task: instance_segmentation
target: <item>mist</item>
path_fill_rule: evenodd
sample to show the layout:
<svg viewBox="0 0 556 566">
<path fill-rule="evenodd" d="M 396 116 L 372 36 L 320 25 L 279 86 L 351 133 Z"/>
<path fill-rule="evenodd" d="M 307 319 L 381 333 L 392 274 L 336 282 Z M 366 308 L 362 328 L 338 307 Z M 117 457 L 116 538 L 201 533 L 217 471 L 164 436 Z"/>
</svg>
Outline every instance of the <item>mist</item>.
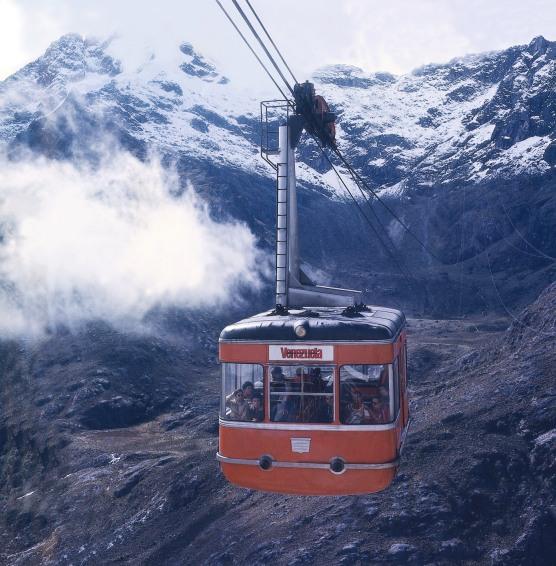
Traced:
<svg viewBox="0 0 556 566">
<path fill-rule="evenodd" d="M 226 305 L 239 286 L 257 289 L 266 262 L 253 235 L 244 224 L 213 221 L 205 204 L 190 185 L 181 191 L 178 177 L 155 160 L 143 163 L 127 153 L 119 152 L 93 168 L 86 164 L 71 164 L 42 158 L 13 162 L 0 158 L 0 334 L 4 336 L 35 336 L 56 325 L 74 327 L 87 320 L 102 319 L 118 327 L 140 326 L 146 314 L 155 307 L 176 307 L 190 308 L 212 305 Z"/>
</svg>

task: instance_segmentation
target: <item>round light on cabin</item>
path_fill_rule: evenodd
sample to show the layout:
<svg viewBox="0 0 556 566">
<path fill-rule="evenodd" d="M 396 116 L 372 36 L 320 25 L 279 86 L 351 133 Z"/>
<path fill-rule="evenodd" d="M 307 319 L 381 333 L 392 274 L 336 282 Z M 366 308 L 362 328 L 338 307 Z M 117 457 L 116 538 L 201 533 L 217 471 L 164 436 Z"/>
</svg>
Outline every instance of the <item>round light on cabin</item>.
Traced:
<svg viewBox="0 0 556 566">
<path fill-rule="evenodd" d="M 299 324 L 297 324 L 294 328 L 295 334 L 300 338 L 304 338 L 307 334 L 307 328 L 304 322 Z"/>
<path fill-rule="evenodd" d="M 267 471 L 271 469 L 273 464 L 273 460 L 271 456 L 267 455 L 263 455 L 260 459 L 259 461 L 259 465 L 262 470 Z"/>
<path fill-rule="evenodd" d="M 330 462 L 330 471 L 335 474 L 342 474 L 345 470 L 345 462 L 342 458 L 338 457 L 334 457 Z"/>
</svg>

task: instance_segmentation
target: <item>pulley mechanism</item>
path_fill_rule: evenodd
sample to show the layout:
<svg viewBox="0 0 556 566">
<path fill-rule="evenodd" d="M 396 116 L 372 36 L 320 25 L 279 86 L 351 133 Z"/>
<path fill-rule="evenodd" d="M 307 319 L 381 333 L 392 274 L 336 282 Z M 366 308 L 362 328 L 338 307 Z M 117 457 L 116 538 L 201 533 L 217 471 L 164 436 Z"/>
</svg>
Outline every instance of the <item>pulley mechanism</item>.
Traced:
<svg viewBox="0 0 556 566">
<path fill-rule="evenodd" d="M 310 134 L 318 138 L 324 147 L 336 148 L 335 131 L 335 126 L 336 114 L 330 111 L 329 106 L 323 97 L 315 94 L 314 84 L 308 81 L 301 83 L 294 84 L 294 92 L 295 114 L 290 117 L 291 135 L 290 141 L 292 148 L 296 147 L 304 128 Z"/>
</svg>

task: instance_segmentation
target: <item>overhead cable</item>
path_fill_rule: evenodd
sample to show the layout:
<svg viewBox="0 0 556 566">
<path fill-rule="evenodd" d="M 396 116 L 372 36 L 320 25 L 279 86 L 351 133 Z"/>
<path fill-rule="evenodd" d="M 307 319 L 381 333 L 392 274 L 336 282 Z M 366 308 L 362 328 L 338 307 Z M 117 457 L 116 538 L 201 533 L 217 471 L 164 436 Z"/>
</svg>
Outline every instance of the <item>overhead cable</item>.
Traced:
<svg viewBox="0 0 556 566">
<path fill-rule="evenodd" d="M 253 26 L 251 22 L 237 1 L 238 0 L 232 0 L 234 5 L 257 40 L 260 45 L 266 54 L 268 58 L 284 82 L 288 89 L 293 96 L 294 91 L 288 81 L 284 75 L 266 46 Z"/>
<path fill-rule="evenodd" d="M 378 194 L 377 192 L 373 190 L 363 178 L 356 172 L 337 147 L 334 151 L 351 174 L 356 184 L 361 183 L 378 201 L 393 217 L 413 238 L 422 248 L 425 251 L 432 257 L 441 263 L 443 263 L 441 259 L 429 249 L 424 243 L 406 224 Z"/>
<path fill-rule="evenodd" d="M 410 277 L 395 255 L 385 243 L 380 233 L 365 213 L 362 207 L 345 182 L 317 138 L 313 134 L 313 138 L 324 156 L 365 220 L 372 230 L 380 244 L 391 258 L 401 273 L 411 286 Z M 289 90 L 293 95 L 293 90 L 276 62 L 249 19 L 236 0 L 232 0 L 235 7 L 265 52 L 274 67 Z M 367 205 L 384 232 L 384 236 L 389 239 L 395 252 L 394 245 L 364 192 L 361 188 L 360 183 L 366 186 L 363 180 L 359 178 L 357 174 L 337 148 L 335 151 L 351 174 Z M 283 96 L 287 99 L 274 78 L 224 8 L 219 0 L 215 0 L 261 65 L 273 81 Z M 246 0 L 247 3 L 290 73 L 295 80 L 294 76 L 260 19 L 249 2 Z M 380 202 L 396 217 L 406 230 L 409 230 L 391 209 L 385 205 L 381 199 L 377 197 Z"/>
<path fill-rule="evenodd" d="M 249 0 L 245 0 L 247 4 L 257 20 L 259 24 L 264 31 L 269 40 L 290 74 L 296 84 L 299 82 L 296 78 L 280 51 L 273 40 L 270 34 L 257 14 L 250 1 Z"/>
<path fill-rule="evenodd" d="M 232 25 L 255 57 L 259 63 L 276 87 L 281 94 L 284 100 L 288 101 L 288 98 L 282 90 L 270 72 L 256 52 L 246 38 L 219 0 L 215 0 L 218 5 Z"/>
</svg>

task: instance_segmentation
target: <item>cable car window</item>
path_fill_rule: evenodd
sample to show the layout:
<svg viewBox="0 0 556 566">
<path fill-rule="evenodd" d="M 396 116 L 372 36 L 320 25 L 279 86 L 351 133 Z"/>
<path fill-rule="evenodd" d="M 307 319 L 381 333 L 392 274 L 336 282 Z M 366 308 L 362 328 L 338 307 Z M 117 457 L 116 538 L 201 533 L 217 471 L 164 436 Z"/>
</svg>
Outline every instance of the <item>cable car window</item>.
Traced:
<svg viewBox="0 0 556 566">
<path fill-rule="evenodd" d="M 263 366 L 255 364 L 222 363 L 222 386 L 221 417 L 227 420 L 242 421 L 262 421 L 264 417 L 264 393 Z"/>
<path fill-rule="evenodd" d="M 389 371 L 389 365 L 347 365 L 340 368 L 340 419 L 343 424 L 386 424 L 392 421 L 393 408 L 390 402 Z"/>
<path fill-rule="evenodd" d="M 273 366 L 270 371 L 270 419 L 274 422 L 310 423 L 332 423 L 334 418 L 334 366 Z"/>
<path fill-rule="evenodd" d="M 393 398 L 393 415 L 397 415 L 399 408 L 400 397 L 399 384 L 399 359 L 397 356 L 393 364 L 393 385 L 394 389 Z"/>
</svg>

